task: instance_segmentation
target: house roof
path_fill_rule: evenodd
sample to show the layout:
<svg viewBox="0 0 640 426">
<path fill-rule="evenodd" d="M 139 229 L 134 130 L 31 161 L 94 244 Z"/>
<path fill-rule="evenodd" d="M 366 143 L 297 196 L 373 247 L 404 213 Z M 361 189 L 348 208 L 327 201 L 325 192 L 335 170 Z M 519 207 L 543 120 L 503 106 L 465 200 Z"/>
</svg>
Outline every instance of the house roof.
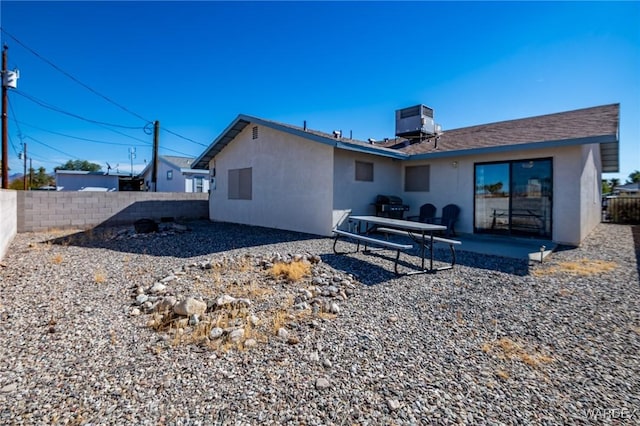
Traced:
<svg viewBox="0 0 640 426">
<path fill-rule="evenodd" d="M 195 159 L 191 157 L 169 156 L 163 155 L 158 157 L 161 159 L 169 163 L 177 168 L 186 168 L 190 169 L 192 164 Z"/>
<path fill-rule="evenodd" d="M 110 171 L 112 172 L 98 171 L 93 171 L 71 170 L 55 170 L 55 175 L 72 175 L 95 176 L 107 176 L 124 177 L 128 177 L 131 175 L 128 173 Z"/>
<path fill-rule="evenodd" d="M 205 165 L 243 130 L 250 123 L 265 126 L 314 141 L 329 144 L 337 148 L 369 153 L 399 159 L 423 159 L 540 148 L 547 148 L 581 144 L 600 144 L 603 172 L 617 172 L 619 168 L 619 143 L 618 139 L 619 119 L 619 104 L 612 104 L 564 112 L 499 122 L 445 131 L 437 139 L 437 145 L 433 138 L 411 145 L 407 139 L 395 139 L 382 144 L 376 144 L 344 138 L 336 138 L 332 135 L 325 133 L 240 114 L 212 143 L 194 163 L 194 167 Z"/>
<path fill-rule="evenodd" d="M 617 172 L 619 167 L 618 148 L 619 104 L 611 104 L 570 111 L 449 130 L 440 135 L 436 145 L 433 140 L 408 145 L 398 144 L 396 148 L 411 155 L 412 159 L 455 155 L 465 155 L 521 149 L 528 149 L 594 143 L 600 144 L 603 172 Z"/>
<path fill-rule="evenodd" d="M 173 167 L 178 169 L 184 173 L 204 173 L 208 171 L 208 162 L 201 168 L 192 168 L 195 159 L 192 157 L 170 156 L 163 155 L 159 155 L 158 159 L 167 163 Z M 154 162 L 149 162 L 145 167 L 139 174 L 139 176 L 144 176 L 151 168 Z"/>
<path fill-rule="evenodd" d="M 634 183 L 623 184 L 625 185 L 620 185 L 615 187 L 614 190 L 617 190 L 621 192 L 640 192 L 640 182 L 632 182 Z"/>
<path fill-rule="evenodd" d="M 407 159 L 408 155 L 398 150 L 379 146 L 366 142 L 342 137 L 335 137 L 334 135 L 301 127 L 242 114 L 240 114 L 209 146 L 193 164 L 193 168 L 201 168 L 208 165 L 209 161 L 216 155 L 250 124 L 260 125 L 317 142 L 333 146 L 336 148 L 379 155 L 397 159 Z"/>
</svg>

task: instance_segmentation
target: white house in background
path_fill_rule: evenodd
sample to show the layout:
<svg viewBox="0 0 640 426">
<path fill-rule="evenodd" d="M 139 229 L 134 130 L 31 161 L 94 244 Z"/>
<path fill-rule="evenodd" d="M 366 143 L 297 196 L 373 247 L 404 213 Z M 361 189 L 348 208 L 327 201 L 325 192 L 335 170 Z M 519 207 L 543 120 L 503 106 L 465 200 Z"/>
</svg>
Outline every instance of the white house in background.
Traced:
<svg viewBox="0 0 640 426">
<path fill-rule="evenodd" d="M 119 179 L 122 177 L 130 177 L 130 174 L 98 171 L 94 172 L 86 171 L 64 170 L 56 170 L 55 175 L 56 187 L 58 191 L 107 191 L 111 192 L 119 190 Z"/>
<path fill-rule="evenodd" d="M 462 209 L 456 227 L 456 232 L 527 236 L 550 239 L 559 244 L 579 245 L 601 219 L 601 173 L 619 171 L 619 103 L 546 115 L 487 124 L 441 132 L 433 122 L 433 111 L 422 106 L 396 111 L 396 136 L 382 143 L 358 141 L 343 137 L 341 132 L 325 133 L 240 114 L 193 163 L 194 168 L 210 167 L 211 172 L 210 219 L 311 233 L 328 236 L 349 210 L 354 214 L 374 214 L 374 203 L 377 194 L 400 196 L 410 208 L 408 215 L 417 215 L 421 204 L 432 203 L 440 210 L 451 202 Z M 424 135 L 404 137 L 401 124 L 404 118 L 417 119 L 420 134 L 425 124 L 432 124 Z"/>
<path fill-rule="evenodd" d="M 209 192 L 209 171 L 206 166 L 199 169 L 191 168 L 194 158 L 174 156 L 158 156 L 157 177 L 156 192 Z M 152 175 L 153 171 L 152 162 L 145 167 L 140 176 L 143 178 L 145 190 L 149 191 L 153 191 L 152 180 Z"/>
</svg>

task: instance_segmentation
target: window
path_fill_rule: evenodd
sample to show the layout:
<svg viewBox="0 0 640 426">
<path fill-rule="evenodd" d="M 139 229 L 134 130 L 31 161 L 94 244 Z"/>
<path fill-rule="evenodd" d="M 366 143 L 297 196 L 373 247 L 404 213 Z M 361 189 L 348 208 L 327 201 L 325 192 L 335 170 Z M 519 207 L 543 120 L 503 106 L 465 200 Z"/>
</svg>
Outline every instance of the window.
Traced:
<svg viewBox="0 0 640 426">
<path fill-rule="evenodd" d="M 373 171 L 374 164 L 369 162 L 355 161 L 355 181 L 362 181 L 373 182 L 374 178 Z"/>
<path fill-rule="evenodd" d="M 203 177 L 194 177 L 194 192 L 199 192 L 197 193 L 203 192 Z"/>
<path fill-rule="evenodd" d="M 232 169 L 228 171 L 228 199 L 233 199 L 252 200 L 252 168 L 244 168 L 242 169 Z"/>
<path fill-rule="evenodd" d="M 172 170 L 168 170 L 167 173 L 167 180 L 172 180 L 173 176 L 173 172 Z"/>
<path fill-rule="evenodd" d="M 258 138 L 258 126 L 254 126 L 252 129 L 252 139 L 254 139 L 254 140 Z"/>
<path fill-rule="evenodd" d="M 430 165 L 423 165 L 421 166 L 410 166 L 405 168 L 405 179 L 404 190 L 407 192 L 428 192 L 430 185 Z"/>
</svg>

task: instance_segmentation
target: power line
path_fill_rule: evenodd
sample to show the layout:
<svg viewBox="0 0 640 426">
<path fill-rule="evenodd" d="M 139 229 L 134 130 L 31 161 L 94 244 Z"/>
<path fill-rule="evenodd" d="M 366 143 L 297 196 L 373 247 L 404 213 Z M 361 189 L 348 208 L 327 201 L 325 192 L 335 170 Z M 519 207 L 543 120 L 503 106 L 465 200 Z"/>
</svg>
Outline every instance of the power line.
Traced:
<svg viewBox="0 0 640 426">
<path fill-rule="evenodd" d="M 87 138 L 80 137 L 54 131 L 45 129 L 41 127 L 35 125 L 20 121 L 16 121 L 26 126 L 42 131 L 56 135 L 68 138 L 89 142 L 103 144 L 118 146 L 126 146 L 130 147 L 132 144 L 112 142 L 98 140 Z M 149 146 L 152 144 L 147 142 L 144 146 Z M 132 145 L 135 146 L 142 146 L 144 145 Z"/>
<path fill-rule="evenodd" d="M 55 151 L 65 155 L 74 159 L 78 159 L 79 161 L 79 158 L 74 155 L 65 152 L 53 147 L 49 145 L 30 136 L 25 136 L 25 138 L 32 140 L 37 143 L 38 143 Z"/>
<path fill-rule="evenodd" d="M 0 29 L 3 32 L 17 43 L 43 61 L 75 82 L 82 86 L 91 92 L 128 113 L 148 123 L 152 121 L 147 119 L 116 102 L 110 98 L 100 93 L 88 85 L 82 82 L 77 78 L 61 68 L 51 61 L 29 47 L 3 28 Z"/>
<path fill-rule="evenodd" d="M 181 135 L 168 129 L 162 128 L 160 129 L 175 136 L 201 146 L 206 147 L 209 145 L 203 144 L 187 137 Z"/>
<path fill-rule="evenodd" d="M 142 126 L 127 126 L 123 125 L 104 122 L 87 118 L 74 113 L 69 112 L 61 108 L 54 105 L 48 103 L 37 98 L 17 89 L 13 92 L 45 108 L 91 123 L 96 124 L 115 127 L 129 129 L 142 129 Z"/>
</svg>

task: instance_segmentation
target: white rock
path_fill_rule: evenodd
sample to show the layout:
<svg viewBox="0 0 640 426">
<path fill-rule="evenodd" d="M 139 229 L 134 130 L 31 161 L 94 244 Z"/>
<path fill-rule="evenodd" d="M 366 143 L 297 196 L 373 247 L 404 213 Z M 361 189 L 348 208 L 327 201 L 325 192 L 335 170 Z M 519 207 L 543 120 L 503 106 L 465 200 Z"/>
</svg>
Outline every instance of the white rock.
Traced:
<svg viewBox="0 0 640 426">
<path fill-rule="evenodd" d="M 223 334 L 223 329 L 219 327 L 215 327 L 211 329 L 209 337 L 213 340 L 220 338 Z"/>
<path fill-rule="evenodd" d="M 332 362 L 328 359 L 324 359 L 323 362 L 323 366 L 326 368 L 331 368 L 332 366 Z"/>
<path fill-rule="evenodd" d="M 240 342 L 244 336 L 244 330 L 243 328 L 239 328 L 232 331 L 229 335 L 229 339 L 231 342 L 236 343 Z"/>
<path fill-rule="evenodd" d="M 282 328 L 279 328 L 277 333 L 278 337 L 284 340 L 287 340 L 289 337 L 289 333 L 284 327 L 280 327 Z"/>
<path fill-rule="evenodd" d="M 216 301 L 216 305 L 218 306 L 222 306 L 230 304 L 235 303 L 237 299 L 231 296 L 227 295 L 221 295 Z"/>
<path fill-rule="evenodd" d="M 143 303 L 147 302 L 148 298 L 149 297 L 145 294 L 139 294 L 136 298 L 136 302 L 138 305 L 142 305 Z"/>
<path fill-rule="evenodd" d="M 319 356 L 318 352 L 314 351 L 309 354 L 309 360 L 312 362 L 319 362 Z"/>
<path fill-rule="evenodd" d="M 328 388 L 331 386 L 329 382 L 326 378 L 318 378 L 316 381 L 315 385 L 316 389 L 321 390 L 323 390 Z"/>
<path fill-rule="evenodd" d="M 387 401 L 387 405 L 390 410 L 393 411 L 398 410 L 396 409 L 400 408 L 400 402 L 396 399 L 388 399 Z"/>
<path fill-rule="evenodd" d="M 137 316 L 141 315 L 141 313 L 140 309 L 136 308 L 132 309 L 130 312 L 131 317 L 132 316 Z"/>
<path fill-rule="evenodd" d="M 177 278 L 175 275 L 172 274 L 162 279 L 160 282 L 164 284 L 165 283 L 167 283 L 173 281 Z"/>
<path fill-rule="evenodd" d="M 260 323 L 260 319 L 255 315 L 250 315 L 248 318 L 248 322 L 253 326 L 258 326 Z"/>
<path fill-rule="evenodd" d="M 158 312 L 163 312 L 172 309 L 175 304 L 177 303 L 177 299 L 173 296 L 166 296 L 158 303 L 157 308 Z"/>
<path fill-rule="evenodd" d="M 161 293 L 165 291 L 167 287 L 166 285 L 160 282 L 157 282 L 149 289 L 149 293 L 156 294 Z"/>
<path fill-rule="evenodd" d="M 16 382 L 5 386 L 1 389 L 0 390 L 1 393 L 6 393 L 13 392 L 17 390 L 17 386 Z"/>
<path fill-rule="evenodd" d="M 172 308 L 175 314 L 185 316 L 198 315 L 202 315 L 205 313 L 207 306 L 205 302 L 190 297 L 178 303 Z"/>
<path fill-rule="evenodd" d="M 336 303 L 331 303 L 330 306 L 330 310 L 329 308 L 330 313 L 337 314 L 340 312 L 340 309 L 338 304 Z"/>
<path fill-rule="evenodd" d="M 244 343 L 244 347 L 247 348 L 251 348 L 257 346 L 257 341 L 254 339 L 247 339 Z"/>
</svg>

